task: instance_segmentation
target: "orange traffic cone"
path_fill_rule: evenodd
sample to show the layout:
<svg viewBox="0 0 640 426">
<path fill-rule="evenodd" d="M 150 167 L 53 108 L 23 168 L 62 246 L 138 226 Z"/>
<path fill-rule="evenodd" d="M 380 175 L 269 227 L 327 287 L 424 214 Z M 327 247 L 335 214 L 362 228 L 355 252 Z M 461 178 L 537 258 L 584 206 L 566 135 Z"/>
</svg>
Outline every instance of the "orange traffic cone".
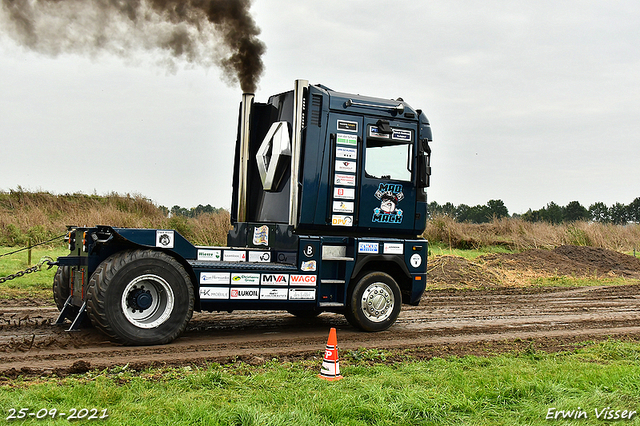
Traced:
<svg viewBox="0 0 640 426">
<path fill-rule="evenodd" d="M 321 371 L 318 377 L 330 381 L 335 381 L 344 378 L 340 375 L 340 371 L 338 359 L 336 328 L 331 328 L 323 360 Z"/>
</svg>

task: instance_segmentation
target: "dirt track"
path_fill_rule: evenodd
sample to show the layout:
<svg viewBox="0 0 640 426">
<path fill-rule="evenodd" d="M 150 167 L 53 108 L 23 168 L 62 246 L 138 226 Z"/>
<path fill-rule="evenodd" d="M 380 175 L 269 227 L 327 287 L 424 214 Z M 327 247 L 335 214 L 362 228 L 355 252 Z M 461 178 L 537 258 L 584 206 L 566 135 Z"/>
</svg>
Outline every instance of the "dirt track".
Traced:
<svg viewBox="0 0 640 426">
<path fill-rule="evenodd" d="M 443 356 L 447 354 L 488 353 L 534 348 L 554 350 L 566 349 L 583 340 L 599 340 L 611 335 L 640 339 L 640 283 L 635 285 L 565 289 L 500 288 L 491 290 L 440 290 L 427 292 L 419 307 L 404 306 L 398 322 L 389 331 L 371 334 L 356 331 L 339 315 L 325 313 L 313 320 L 301 320 L 283 312 L 196 313 L 186 333 L 170 345 L 150 347 L 124 347 L 108 342 L 102 334 L 91 328 L 71 333 L 51 325 L 58 312 L 52 307 L 0 306 L 0 376 L 11 377 L 18 375 L 63 374 L 127 364 L 134 369 L 155 365 L 183 365 L 222 362 L 238 359 L 257 364 L 273 358 L 284 360 L 319 357 L 323 350 L 330 326 L 338 329 L 338 345 L 341 350 L 363 348 L 405 349 L 417 357 Z"/>
</svg>

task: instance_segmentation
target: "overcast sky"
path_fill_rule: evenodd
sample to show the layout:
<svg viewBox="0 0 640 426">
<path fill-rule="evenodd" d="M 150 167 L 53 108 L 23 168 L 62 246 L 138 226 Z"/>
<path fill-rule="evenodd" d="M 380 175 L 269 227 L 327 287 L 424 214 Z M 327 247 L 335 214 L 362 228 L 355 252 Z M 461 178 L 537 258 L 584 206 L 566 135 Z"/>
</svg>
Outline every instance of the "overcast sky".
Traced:
<svg viewBox="0 0 640 426">
<path fill-rule="evenodd" d="M 433 128 L 431 202 L 477 205 L 496 198 L 504 201 L 511 214 L 544 207 L 550 200 L 562 206 L 575 199 L 586 207 L 595 202 L 628 204 L 639 195 L 640 150 L 640 2 L 636 1 L 378 1 L 310 1 L 254 0 L 251 12 L 262 32 L 260 39 L 266 44 L 265 71 L 256 93 L 256 101 L 263 102 L 271 95 L 292 89 L 294 80 L 300 78 L 344 92 L 387 98 L 401 97 L 413 107 L 425 110 Z M 105 53 L 91 58 L 68 54 L 49 57 L 24 49 L 0 30 L 0 135 L 1 141 L 0 190 L 22 188 L 57 193 L 137 193 L 149 198 L 159 205 L 191 207 L 201 204 L 229 208 L 240 88 L 225 84 L 218 69 L 180 65 L 174 73 L 156 64 L 153 52 L 125 60 Z"/>
</svg>

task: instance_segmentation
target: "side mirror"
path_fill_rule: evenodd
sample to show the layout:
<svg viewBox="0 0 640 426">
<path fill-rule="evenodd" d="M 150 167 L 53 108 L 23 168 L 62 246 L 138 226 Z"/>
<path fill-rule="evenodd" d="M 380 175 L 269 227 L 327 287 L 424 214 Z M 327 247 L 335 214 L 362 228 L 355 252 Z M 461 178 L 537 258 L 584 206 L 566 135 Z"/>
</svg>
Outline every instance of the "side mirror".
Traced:
<svg viewBox="0 0 640 426">
<path fill-rule="evenodd" d="M 420 188 L 425 188 L 430 186 L 430 178 L 431 172 L 430 161 L 431 149 L 428 144 L 428 140 L 424 139 L 421 146 L 423 152 L 419 153 L 417 160 L 417 186 Z"/>
</svg>

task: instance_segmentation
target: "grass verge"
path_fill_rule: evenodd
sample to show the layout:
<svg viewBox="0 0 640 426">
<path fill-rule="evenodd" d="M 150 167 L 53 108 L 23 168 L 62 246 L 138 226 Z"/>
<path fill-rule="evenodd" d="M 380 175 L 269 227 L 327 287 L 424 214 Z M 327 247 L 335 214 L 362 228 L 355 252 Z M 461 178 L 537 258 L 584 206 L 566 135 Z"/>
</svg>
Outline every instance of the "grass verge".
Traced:
<svg viewBox="0 0 640 426">
<path fill-rule="evenodd" d="M 99 415 L 106 408 L 109 424 L 145 425 L 172 424 L 243 425 L 458 425 L 462 424 L 477 425 L 549 424 L 548 415 L 563 411 L 585 412 L 587 417 L 578 419 L 579 424 L 605 424 L 595 416 L 606 409 L 640 412 L 640 343 L 611 340 L 602 343 L 590 344 L 570 352 L 545 354 L 534 349 L 491 357 L 463 356 L 390 364 L 376 363 L 385 353 L 377 349 L 372 359 L 363 349 L 357 357 L 346 351 L 342 370 L 345 379 L 338 382 L 326 382 L 318 378 L 319 362 L 280 363 L 274 360 L 256 368 L 243 363 L 224 366 L 213 364 L 206 368 L 190 367 L 136 371 L 121 367 L 64 378 L 0 380 L 0 409 L 5 419 L 13 409 L 27 408 L 33 413 L 45 408 L 67 413 L 72 409 L 96 408 Z M 42 425 L 57 423 L 50 418 L 41 420 L 28 420 L 24 422 Z M 639 424 L 638 415 L 634 414 L 625 424 Z M 558 424 L 576 424 L 561 419 Z"/>
<path fill-rule="evenodd" d="M 514 253 L 515 251 L 503 246 L 486 246 L 473 249 L 455 249 L 440 242 L 430 243 L 429 244 L 429 256 L 451 255 L 461 257 L 469 260 L 473 260 L 480 256 L 495 253 Z"/>
<path fill-rule="evenodd" d="M 39 298 L 37 299 L 49 300 L 53 303 L 52 289 L 53 278 L 57 269 L 56 266 L 50 269 L 45 265 L 41 270 L 10 280 L 0 284 L 0 299 Z M 0 257 L 0 277 L 5 277 L 28 268 L 37 264 L 43 256 L 49 256 L 55 260 L 58 256 L 62 256 L 68 254 L 68 249 L 61 247 L 50 248 L 46 247 L 37 247 L 32 249 L 31 264 L 28 263 L 28 255 L 27 251 L 20 252 L 9 256 Z M 0 247 L 0 255 L 17 250 L 13 247 Z"/>
</svg>

